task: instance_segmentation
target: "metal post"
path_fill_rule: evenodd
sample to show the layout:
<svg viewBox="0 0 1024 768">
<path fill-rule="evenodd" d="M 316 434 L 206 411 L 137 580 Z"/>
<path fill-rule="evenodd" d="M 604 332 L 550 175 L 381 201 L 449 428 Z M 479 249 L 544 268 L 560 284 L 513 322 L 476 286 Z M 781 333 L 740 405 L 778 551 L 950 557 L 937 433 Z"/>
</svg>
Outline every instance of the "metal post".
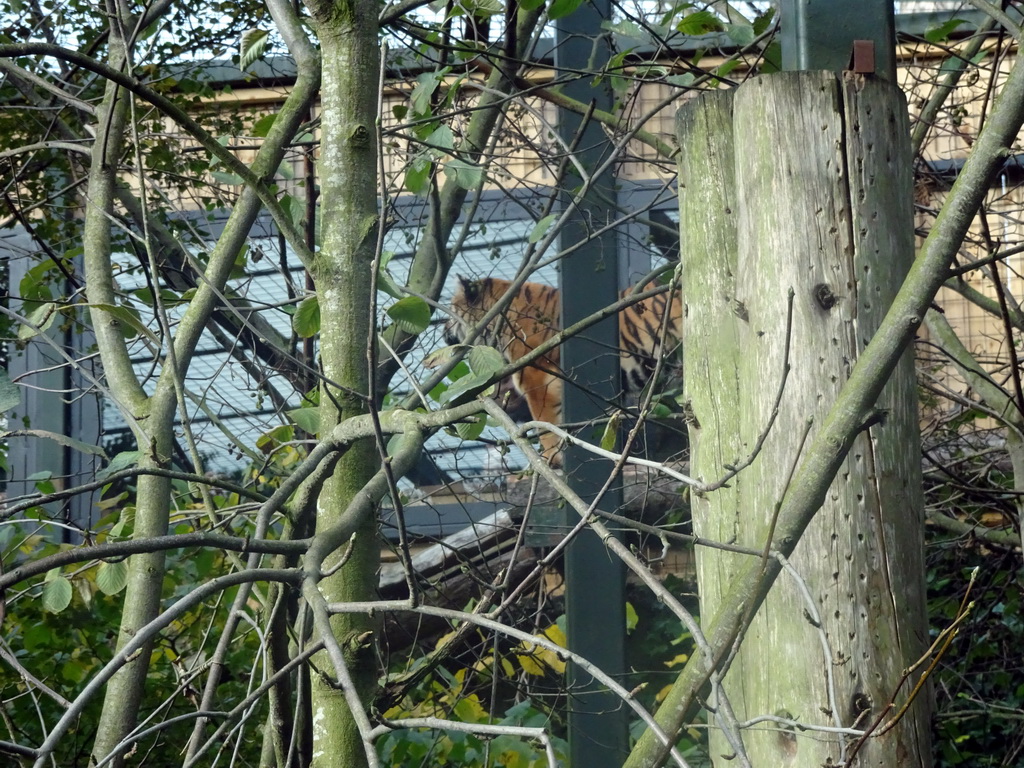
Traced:
<svg viewBox="0 0 1024 768">
<path fill-rule="evenodd" d="M 8 349 L 9 375 L 22 386 L 22 403 L 8 413 L 9 428 L 27 427 L 69 437 L 91 445 L 99 445 L 102 402 L 78 370 L 73 370 L 57 351 L 58 347 L 73 358 L 81 361 L 92 342 L 91 335 L 72 328 L 61 329 L 56 323 L 54 328 L 26 342 L 22 350 Z M 37 436 L 9 438 L 7 496 L 12 497 L 35 492 L 35 481 L 48 472 L 57 490 L 73 487 L 93 477 L 100 467 L 97 457 Z M 0 240 L 0 256 L 8 260 L 10 293 L 14 296 L 20 295 L 19 285 L 29 269 L 36 264 L 31 241 L 21 229 Z M 95 523 L 97 492 L 79 494 L 60 504 L 47 505 L 50 516 L 85 530 Z M 56 539 L 78 543 L 78 538 L 67 527 L 44 529 Z M 26 312 L 23 302 L 15 300 L 13 309 Z M 92 362 L 81 362 L 81 367 L 93 373 Z"/>
<path fill-rule="evenodd" d="M 850 67 L 854 41 L 872 41 L 874 50 L 873 73 L 896 84 L 894 3 L 890 0 L 861 0 L 854 2 L 847 0 L 782 0 L 781 9 L 782 64 L 784 70 L 828 70 L 839 72 Z"/>
<path fill-rule="evenodd" d="M 567 635 L 570 648 L 613 676 L 624 673 L 625 612 L 624 569 L 590 529 L 584 529 L 569 546 L 565 556 Z M 574 214 L 561 233 L 561 247 L 586 242 L 586 246 L 568 256 L 561 265 L 563 327 L 617 301 L 620 282 L 615 231 L 594 235 L 615 218 L 615 181 L 610 171 L 593 180 L 581 200 L 574 203 L 573 194 L 585 180 L 565 180 L 564 203 Z M 571 664 L 568 673 L 570 765 L 591 768 L 619 768 L 627 754 L 628 718 L 622 702 L 596 684 L 589 674 Z M 582 336 L 569 340 L 562 349 L 561 361 L 568 378 L 564 391 L 563 418 L 568 423 L 592 423 L 605 415 L 608 404 L 619 391 L 618 323 L 611 317 Z M 610 0 L 591 0 L 556 25 L 555 67 L 561 75 L 592 70 L 610 59 L 608 31 L 602 29 L 602 21 L 612 19 Z M 575 156 L 587 173 L 595 171 L 613 149 L 601 127 L 593 119 L 584 125 L 580 116 L 561 108 L 558 118 L 559 131 L 567 145 L 578 147 Z M 564 466 L 571 485 L 585 500 L 593 499 L 612 466 L 575 447 L 566 450 Z M 614 98 L 607 80 L 596 85 L 590 74 L 563 85 L 564 94 L 601 110 L 611 111 Z M 620 493 L 602 498 L 602 508 L 616 508 Z M 594 428 L 583 427 L 578 433 L 587 440 L 595 440 Z"/>
</svg>

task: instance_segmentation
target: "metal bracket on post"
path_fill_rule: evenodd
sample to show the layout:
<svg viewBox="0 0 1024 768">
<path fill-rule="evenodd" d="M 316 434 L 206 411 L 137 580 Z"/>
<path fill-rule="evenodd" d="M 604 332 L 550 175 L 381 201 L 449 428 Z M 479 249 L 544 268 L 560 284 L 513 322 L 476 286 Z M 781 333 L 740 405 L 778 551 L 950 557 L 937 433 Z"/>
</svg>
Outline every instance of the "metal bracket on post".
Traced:
<svg viewBox="0 0 1024 768">
<path fill-rule="evenodd" d="M 875 74 L 875 50 L 874 41 L 868 40 L 854 40 L 853 42 L 848 70 L 857 74 Z"/>
</svg>

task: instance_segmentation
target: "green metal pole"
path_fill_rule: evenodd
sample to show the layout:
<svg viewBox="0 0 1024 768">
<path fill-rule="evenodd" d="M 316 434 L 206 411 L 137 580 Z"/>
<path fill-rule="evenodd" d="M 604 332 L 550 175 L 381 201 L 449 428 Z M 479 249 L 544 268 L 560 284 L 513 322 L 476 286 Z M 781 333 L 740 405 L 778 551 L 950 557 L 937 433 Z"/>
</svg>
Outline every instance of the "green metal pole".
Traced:
<svg viewBox="0 0 1024 768">
<path fill-rule="evenodd" d="M 849 68 L 854 41 L 872 41 L 874 51 L 874 73 L 890 82 L 896 83 L 894 3 L 890 0 L 781 0 L 781 37 L 783 70 L 830 70 L 836 72 Z"/>
<path fill-rule="evenodd" d="M 567 638 L 570 648 L 615 677 L 625 672 L 625 614 L 624 569 L 590 529 L 584 529 L 568 547 L 565 558 Z M 610 170 L 594 180 L 582 200 L 574 204 L 571 196 L 584 180 L 571 176 L 565 180 L 564 203 L 574 214 L 560 234 L 561 247 L 584 242 L 589 243 L 562 261 L 561 269 L 563 327 L 615 302 L 619 298 L 617 236 L 613 230 L 594 235 L 615 218 L 615 180 Z M 625 759 L 628 745 L 628 711 L 621 701 L 600 686 L 586 672 L 571 664 L 568 668 L 570 765 L 574 768 L 619 768 Z M 561 363 L 570 380 L 564 387 L 563 418 L 566 423 L 592 423 L 605 415 L 608 402 L 614 400 L 619 390 L 618 323 L 611 317 L 582 336 L 569 340 L 561 351 Z M 601 22 L 613 19 L 610 0 L 590 0 L 556 25 L 555 65 L 560 75 L 580 72 L 583 76 L 562 86 L 566 95 L 610 112 L 615 101 L 607 79 L 596 85 L 590 73 L 610 60 L 609 37 Z M 582 123 L 581 117 L 560 109 L 557 127 L 567 146 L 576 146 L 575 158 L 591 174 L 614 149 L 597 122 Z M 594 498 L 612 465 L 572 446 L 565 452 L 564 467 L 571 486 L 586 500 Z M 603 497 L 602 508 L 613 509 L 619 505 L 619 492 Z M 582 428 L 581 437 L 595 442 L 594 428 Z"/>
</svg>

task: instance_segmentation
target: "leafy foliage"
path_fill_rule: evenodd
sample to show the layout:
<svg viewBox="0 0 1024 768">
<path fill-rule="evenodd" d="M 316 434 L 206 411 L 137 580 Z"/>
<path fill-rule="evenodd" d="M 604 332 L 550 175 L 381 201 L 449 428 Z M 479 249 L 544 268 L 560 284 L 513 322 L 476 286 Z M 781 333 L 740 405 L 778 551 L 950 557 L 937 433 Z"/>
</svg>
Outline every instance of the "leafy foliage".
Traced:
<svg viewBox="0 0 1024 768">
<path fill-rule="evenodd" d="M 1019 764 L 1024 754 L 1024 742 L 1019 725 L 1024 715 L 1024 662 L 1019 651 L 1024 638 L 1020 585 L 1018 575 L 1019 553 L 1004 547 L 994 547 L 971 534 L 954 534 L 933 527 L 928 542 L 928 568 L 929 612 L 933 638 L 956 618 L 966 596 L 974 605 L 942 660 L 932 685 L 936 697 L 934 718 L 936 765 L 942 768 L 957 766 L 1005 766 Z M 929 495 L 936 514 L 974 521 L 982 532 L 1005 521 L 1006 506 L 1000 500 L 1012 478 L 972 452 L 970 441 L 953 437 L 961 452 L 957 471 L 978 480 L 967 499 L 942 482 L 931 486 Z M 976 568 L 976 582 L 969 596 L 965 593 Z"/>
<path fill-rule="evenodd" d="M 0 333 L 15 355 L 46 339 L 92 338 L 93 324 L 118 328 L 126 359 L 149 355 L 132 397 L 115 404 L 100 373 L 106 403 L 134 424 L 101 446 L 35 428 L 22 408 L 25 383 L 0 372 L 0 411 L 13 414 L 7 428 L 97 459 L 93 476 L 65 477 L 53 468 L 24 479 L 47 499 L 0 526 L 0 558 L 4 571 L 86 544 L 124 543 L 144 529 L 137 471 L 170 473 L 170 534 L 256 536 L 255 509 L 301 467 L 329 409 L 340 401 L 437 413 L 503 386 L 492 380 L 507 361 L 490 345 L 445 350 L 439 365 L 462 353 L 465 358 L 419 399 L 388 389 L 402 367 L 404 387 L 422 374 L 416 356 L 429 347 L 446 271 L 465 252 L 481 248 L 496 262 L 510 263 L 502 238 L 525 240 L 513 257 L 531 269 L 587 244 L 562 242 L 556 196 L 579 194 L 585 173 L 573 144 L 553 134 L 552 103 L 566 104 L 564 85 L 574 79 L 611 87 L 617 101 L 610 114 L 581 103 L 568 106 L 603 125 L 622 181 L 635 174 L 668 177 L 674 162 L 666 111 L 682 98 L 781 68 L 775 13 L 757 3 L 750 19 L 690 1 L 631 8 L 622 5 L 602 29 L 614 47 L 605 61 L 551 73 L 548 60 L 516 63 L 515 43 L 530 52 L 542 33 L 525 22 L 543 7 L 548 20 L 569 21 L 584 8 L 580 0 L 522 0 L 511 14 L 495 0 L 476 0 L 409 11 L 381 34 L 390 46 L 388 94 L 383 98 L 381 212 L 361 232 L 403 232 L 377 259 L 381 333 L 375 396 L 323 376 L 320 299 L 292 266 L 271 265 L 288 296 L 278 306 L 254 287 L 271 262 L 253 241 L 217 261 L 226 211 L 241 210 L 244 177 L 142 96 L 132 96 L 130 126 L 119 138 L 96 122 L 107 84 L 95 70 L 58 56 L 8 54 L 0 89 L 5 218 L 25 238 L 27 267 L 1 302 L 21 315 L 0 315 Z M 207 3 L 113 4 L 138 14 L 163 9 L 133 32 L 131 62 L 116 67 L 183 111 L 245 163 L 286 123 L 280 100 L 295 77 L 262 1 L 216 0 Z M 934 676 L 938 765 L 1019 764 L 1024 692 L 1018 550 L 985 538 L 932 533 L 929 579 L 934 633 L 953 619 L 969 568 L 980 567 L 975 608 Z M 113 654 L 131 577 L 126 556 L 63 565 L 25 579 L 4 593 L 3 648 L 17 664 L 3 663 L 0 691 L 4 740 L 35 746 Z M 220 713 L 238 706 L 310 632 L 305 601 L 294 591 L 261 583 L 234 608 L 237 584 L 176 617 L 137 664 L 148 666 L 139 718 L 164 724 L 135 745 L 133 759 L 150 766 L 176 765 L 192 731 L 194 715 L 212 668 L 228 670 L 213 690 Z M 544 727 L 565 761 L 565 661 L 547 648 L 482 633 L 442 662 L 382 716 L 389 721 L 430 716 L 463 724 Z M 319 143 L 331 122 L 309 107 L 273 167 L 258 170 L 269 197 L 304 240 L 280 248 L 324 254 L 316 208 L 331 149 Z M 385 765 L 532 766 L 546 764 L 541 745 L 508 734 L 492 738 L 455 730 L 397 727 L 375 745 Z M 16 0 L 1 12 L 0 45 L 45 39 L 99 62 L 114 62 L 108 6 L 85 0 L 43 5 Z M 653 711 L 694 646 L 673 615 L 646 591 L 630 595 L 630 681 L 638 700 Z M 1019 484 L 998 460 L 969 483 L 945 482 L 933 489 L 932 504 L 956 521 L 1020 531 Z M 219 577 L 240 572 L 250 552 L 193 545 L 171 551 L 152 608 L 156 613 Z M 85 273 L 85 208 L 96 203 L 88 183 L 98 168 L 84 151 L 122 137 L 114 202 L 102 214 L 112 225 L 103 268 Z M 225 351 L 235 392 L 202 389 L 207 371 L 169 354 L 190 332 L 181 317 L 211 285 L 219 303 L 205 329 Z M 217 742 L 221 763 L 257 764 L 265 755 L 253 723 L 268 723 L 268 698 L 256 697 L 242 727 Z M 546 592 L 507 605 L 501 619 L 562 643 L 565 635 Z M 296 495 L 272 512 L 267 539 L 312 539 L 315 500 Z M 51 759 L 57 765 L 86 765 L 99 722 L 99 699 L 93 698 Z M 163 372 L 181 363 L 173 396 L 189 404 L 165 436 L 152 433 L 151 397 Z M 64 516 L 65 487 L 87 479 L 106 484 L 95 508 L 102 517 L 75 528 Z M 500 195 L 521 214 L 525 232 L 506 236 L 473 218 L 486 195 Z M 972 145 L 974 113 L 956 98 L 933 124 Z M 429 586 L 443 593 L 454 570 L 489 589 L 488 599 L 504 599 L 493 573 L 460 560 Z M 203 437 L 224 430 L 235 471 L 208 471 Z M 475 415 L 437 427 L 468 441 L 487 440 L 488 419 Z M 978 418 L 1013 410 L 980 403 L 949 423 L 951 434 L 979 430 Z M 698 722 L 679 742 L 691 765 L 707 764 L 705 733 Z M 372 668 L 384 686 L 428 661 L 419 647 L 409 660 Z M 651 401 L 654 418 L 687 417 L 677 392 L 660 392 Z M 952 44 L 970 25 L 956 17 L 924 33 L 925 41 Z M 110 276 L 111 295 L 97 303 L 85 298 L 98 273 Z M 984 226 L 990 256 L 1009 244 L 1005 227 Z M 328 668 L 317 661 L 287 679 L 298 688 Z M 623 211 L 623 230 L 648 227 L 647 210 Z M 298 744 L 312 728 L 301 711 L 291 725 Z M 395 198 L 401 194 L 420 203 L 404 222 Z M 223 664 L 208 665 L 220 637 L 230 640 Z M 1006 349 L 1015 349 L 1014 313 L 1006 309 Z M 262 93 L 255 107 L 239 107 L 242 88 Z M 601 443 L 614 447 L 619 426 L 610 419 Z M 296 567 L 299 555 L 275 555 L 273 567 Z M 389 494 L 410 499 L 423 491 L 406 483 Z M 392 451 L 402 441 L 383 434 L 378 448 Z M 70 350 L 77 361 L 93 359 L 92 347 Z M 308 700 L 290 689 L 284 710 Z M 300 7 L 302 34 L 316 27 Z M 1013 379 L 1016 362 L 992 368 Z M 693 591 L 670 577 L 674 595 Z M 245 618 L 230 637 L 225 630 L 238 615 Z"/>
<path fill-rule="evenodd" d="M 56 721 L 64 711 L 60 701 L 73 701 L 88 681 L 112 656 L 122 601 L 110 572 L 121 564 L 104 563 L 51 574 L 16 595 L 8 595 L 3 641 L 23 669 L 43 674 L 41 681 L 51 693 L 39 696 L 36 685 L 7 669 L 0 676 L 0 714 L 10 730 L 4 737 L 24 743 L 42 743 L 47 724 Z M 151 652 L 147 692 L 141 711 L 171 717 L 194 710 L 195 689 L 189 681 L 208 654 L 211 642 L 217 638 L 217 625 L 207 606 L 200 606 L 179 619 Z M 222 567 L 223 556 L 209 550 L 181 552 L 171 557 L 164 587 L 164 599 L 188 592 L 193 585 Z M 93 698 L 78 720 L 77 737 L 62 740 L 53 759 L 61 766 L 83 765 L 88 761 L 91 737 L 97 729 L 101 699 Z M 192 728 L 187 721 L 159 731 L 138 745 L 147 766 L 180 766 L 178 747 L 187 739 Z M 23 535 L 10 525 L 0 530 L 0 557 L 11 566 L 32 557 L 44 556 L 64 548 L 37 534 Z M 232 649 L 228 663 L 237 673 L 224 682 L 225 702 L 240 702 L 249 686 L 246 673 L 258 641 L 254 632 L 241 633 Z M 259 744 L 240 743 L 241 754 L 254 761 L 258 758 Z"/>
</svg>

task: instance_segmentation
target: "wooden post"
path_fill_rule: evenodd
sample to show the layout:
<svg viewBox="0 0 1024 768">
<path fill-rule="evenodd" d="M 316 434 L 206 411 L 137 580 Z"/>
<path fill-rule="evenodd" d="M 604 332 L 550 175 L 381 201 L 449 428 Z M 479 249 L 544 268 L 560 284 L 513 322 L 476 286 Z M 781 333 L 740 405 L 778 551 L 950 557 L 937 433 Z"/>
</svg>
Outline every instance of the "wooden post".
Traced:
<svg viewBox="0 0 1024 768">
<path fill-rule="evenodd" d="M 755 460 L 724 489 L 692 498 L 694 529 L 699 536 L 763 551 L 791 472 L 890 303 L 913 259 L 912 172 L 905 101 L 897 88 L 877 78 L 798 71 L 754 79 L 732 92 L 711 92 L 683 107 L 679 112 L 681 238 L 685 267 L 685 385 L 695 419 L 691 427 L 692 474 L 710 482 L 755 450 L 777 402 L 779 414 Z M 859 436 L 819 513 L 790 558 L 794 574 L 783 574 L 751 624 L 724 683 L 737 719 L 778 716 L 811 726 L 865 728 L 886 712 L 893 695 L 899 707 L 908 690 L 895 693 L 903 672 L 926 648 L 922 552 L 923 510 L 914 372 L 909 351 L 877 403 L 883 419 Z M 850 737 L 765 723 L 741 732 L 752 765 L 844 765 L 852 743 Z M 895 728 L 859 747 L 859 766 L 929 765 L 927 696 Z M 752 557 L 697 548 L 702 620 L 710 624 L 732 577 Z M 713 727 L 711 745 L 716 764 L 732 750 Z M 779 396 L 788 346 L 790 371 Z M 792 322 L 787 322 L 792 291 Z"/>
</svg>

